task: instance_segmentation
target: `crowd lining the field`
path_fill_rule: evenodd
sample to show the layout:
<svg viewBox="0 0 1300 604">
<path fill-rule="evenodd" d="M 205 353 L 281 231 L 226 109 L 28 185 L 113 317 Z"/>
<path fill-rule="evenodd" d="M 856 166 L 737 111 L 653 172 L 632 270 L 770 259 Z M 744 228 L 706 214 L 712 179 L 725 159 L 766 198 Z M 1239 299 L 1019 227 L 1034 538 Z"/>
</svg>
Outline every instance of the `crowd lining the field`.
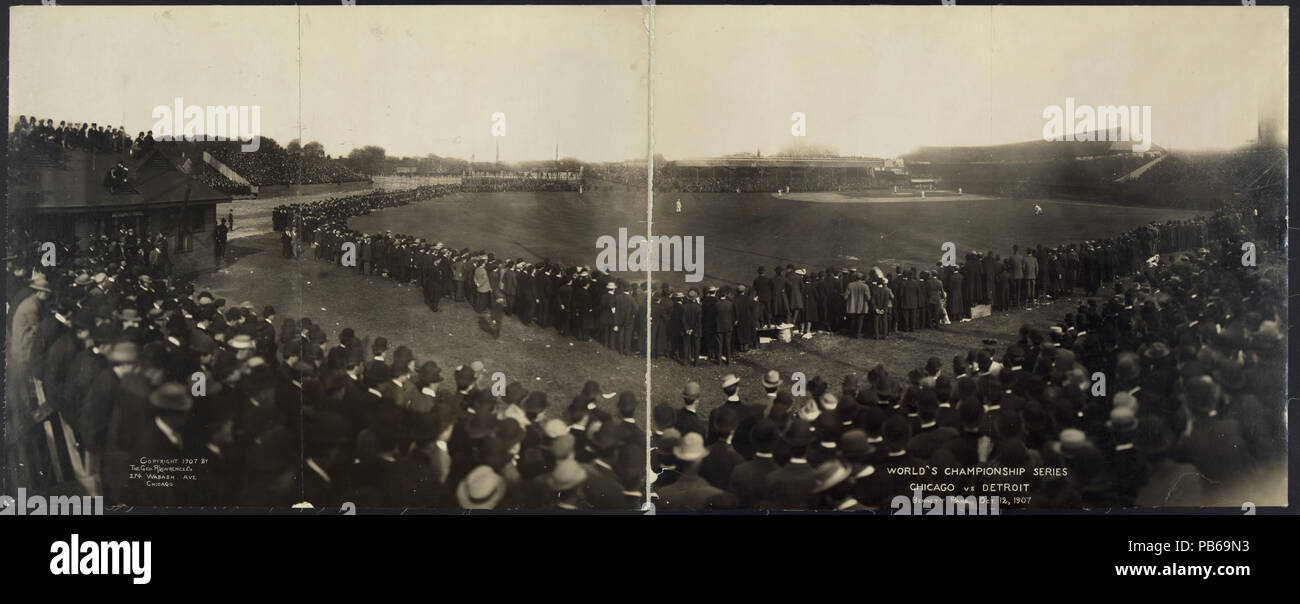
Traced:
<svg viewBox="0 0 1300 604">
<path fill-rule="evenodd" d="M 682 404 L 654 408 L 654 496 L 665 509 L 880 509 L 919 480 L 905 468 L 943 467 L 925 490 L 937 491 L 996 483 L 960 468 L 993 468 L 1025 478 L 1029 506 L 1062 507 L 1146 504 L 1168 477 L 1190 468 L 1204 477 L 1165 501 L 1190 503 L 1277 457 L 1285 436 L 1281 418 L 1283 280 L 1236 263 L 1248 220 L 1240 211 L 1221 211 L 1209 218 L 1153 224 L 1111 238 L 1011 255 L 969 253 L 963 262 L 931 272 L 842 269 L 816 272 L 790 266 L 755 280 L 754 289 L 707 288 L 703 295 L 660 287 L 647 310 L 643 288 L 584 267 L 528 262 L 391 233 L 365 234 L 346 228 L 346 218 L 461 191 L 463 186 L 430 186 L 407 191 L 370 193 L 277 207 L 272 214 L 287 258 L 311 252 L 337 266 L 353 242 L 356 270 L 419 284 L 433 309 L 444 296 L 467 301 L 497 329 L 506 314 L 633 355 L 646 346 L 646 312 L 652 312 L 651 353 L 694 363 L 702 355 L 721 363 L 757 342 L 756 331 L 765 324 L 796 323 L 803 334 L 821 330 L 880 336 L 965 318 L 973 302 L 1010 310 L 1048 295 L 1098 294 L 1105 282 L 1115 282 L 1114 296 L 1082 305 L 1051 329 L 1021 328 L 1018 341 L 998 353 L 992 346 L 954 358 L 950 377 L 936 358 L 902 378 L 881 367 L 846 377 L 839 394 L 815 377 L 806 402 L 796 402 L 773 371 L 763 382 L 765 400 L 745 402 L 750 387 L 729 376 L 721 388 L 726 401 L 705 419 L 697 415 L 702 389 L 688 383 Z M 320 506 L 348 501 L 377 506 L 572 508 L 639 506 L 645 461 L 634 395 L 605 393 L 591 381 L 558 418 L 547 418 L 546 393 L 528 393 L 517 383 L 495 396 L 481 362 L 457 367 L 452 392 L 439 392 L 440 368 L 378 338 L 369 343 L 347 329 L 331 347 L 323 330 L 304 317 L 275 329 L 274 308 L 232 307 L 169 276 L 166 243 L 127 231 L 91 242 L 85 252 L 65 247 L 58 267 L 39 267 L 39 247 L 14 232 L 9 256 L 10 400 L 32 400 L 31 377 L 72 429 L 110 500 L 146 505 L 288 505 L 300 496 Z M 154 489 L 124 475 L 125 460 L 183 455 L 214 462 L 194 488 Z M 1094 397 L 1089 376 L 1099 371 L 1110 378 L 1106 393 Z M 197 371 L 208 377 L 205 396 L 191 396 L 190 377 Z M 1147 262 L 1152 256 L 1197 248 L 1168 260 Z M 616 415 L 596 404 L 618 396 Z M 725 301 L 733 316 L 730 329 L 717 306 Z M 297 466 L 297 444 L 305 443 L 305 465 Z"/>
<path fill-rule="evenodd" d="M 1023 325 L 1015 342 L 1005 347 L 986 346 L 954 357 L 949 368 L 937 356 L 901 375 L 879 365 L 864 374 L 848 373 L 838 387 L 816 375 L 807 386 L 807 399 L 792 398 L 787 375 L 770 370 L 759 385 L 746 384 L 730 374 L 710 393 L 694 382 L 685 385 L 678 404 L 660 403 L 653 408 L 652 497 L 664 510 L 799 509 L 898 510 L 899 498 L 998 496 L 1002 508 L 1103 509 L 1114 507 L 1186 507 L 1222 503 L 1221 495 L 1282 461 L 1285 455 L 1285 277 L 1279 272 L 1242 266 L 1239 247 L 1214 239 L 1212 248 L 1177 254 L 1175 260 L 1144 267 L 1100 299 L 1091 299 L 1047 330 Z M 726 401 L 704 416 L 700 401 L 709 395 Z M 966 513 L 985 508 L 972 498 L 958 505 Z M 1240 230 L 1222 233 L 1234 244 L 1242 241 Z"/>
<path fill-rule="evenodd" d="M 433 360 L 420 362 L 405 345 L 390 349 L 384 337 L 364 338 L 345 327 L 331 343 L 322 327 L 306 317 L 280 320 L 274 308 L 229 304 L 170 276 L 165 263 L 134 231 L 126 231 L 90 242 L 83 253 L 73 245 L 61 250 L 57 267 L 42 266 L 40 245 L 12 232 L 7 263 L 10 340 L 6 386 L 11 435 L 30 433 L 40 397 L 68 429 L 78 460 L 109 503 L 149 506 L 196 505 L 287 506 L 296 504 L 483 509 L 636 509 L 644 500 L 645 435 L 635 420 L 640 403 L 632 392 L 606 393 L 592 380 L 558 413 L 549 410 L 548 392 L 527 390 L 516 382 L 495 393 L 491 369 L 476 361 L 443 371 Z M 146 460 L 192 459 L 187 480 Z M 49 477 L 48 466 L 32 472 Z"/>
<path fill-rule="evenodd" d="M 1198 505 L 1220 485 L 1277 459 L 1280 437 L 1281 281 L 1240 266 L 1240 249 L 1248 221 L 1241 211 L 1222 211 L 1207 218 L 1149 224 L 1119 235 L 1082 244 L 1014 251 L 1009 258 L 971 252 L 963 262 L 931 272 L 895 267 L 892 277 L 874 267 L 865 275 L 854 269 L 814 273 L 788 266 L 747 289 L 709 288 L 702 305 L 697 291 L 675 292 L 663 285 L 653 301 L 652 349 L 692 363 L 701 356 L 729 363 L 733 336 L 741 350 L 757 344 L 757 326 L 787 321 L 815 330 L 862 332 L 863 318 L 875 315 L 869 334 L 929 327 L 968 316 L 972 303 L 987 303 L 999 310 L 1018 308 L 1047 296 L 1098 295 L 1105 283 L 1115 282 L 1114 295 L 1082 305 L 1049 330 L 1022 327 L 1017 342 L 999 352 L 992 346 L 953 358 L 953 377 L 945 377 L 938 358 L 900 378 L 878 365 L 866 377 L 848 376 L 839 397 L 818 377 L 803 405 L 781 390 L 781 376 L 773 371 L 765 382 L 766 403 L 746 404 L 738 382 L 723 384 L 724 403 L 705 419 L 697 415 L 702 391 L 696 383 L 686 386 L 681 407 L 659 404 L 655 410 L 655 498 L 667 509 L 883 509 L 919 482 L 909 468 L 939 467 L 949 474 L 921 484 L 924 496 L 969 487 L 1007 497 L 1006 489 L 1023 489 L 1003 501 L 1044 508 L 1150 505 L 1169 477 L 1194 467 L 1204 479 L 1179 486 L 1166 504 Z M 416 278 L 419 260 L 382 261 L 402 279 Z M 1109 394 L 1093 396 L 1091 376 L 1098 371 L 1111 377 Z M 458 254 L 412 238 L 407 244 L 453 260 Z M 969 469 L 994 468 L 988 475 L 1024 478 L 1011 487 Z M 720 302 L 736 323 L 717 322 Z M 497 299 L 496 279 L 487 281 L 489 299 Z M 339 219 L 350 213 L 334 203 Z M 737 313 L 741 300 L 753 305 Z"/>
<path fill-rule="evenodd" d="M 505 316 L 511 316 L 522 324 L 550 328 L 580 341 L 595 340 L 622 354 L 633 355 L 645 347 L 645 286 L 623 280 L 587 266 L 574 266 L 548 261 L 533 262 L 518 258 L 499 257 L 484 250 L 452 249 L 438 242 L 392 232 L 362 233 L 348 227 L 345 219 L 378 209 L 431 199 L 464 190 L 462 185 L 437 185 L 396 192 L 379 192 L 280 206 L 273 210 L 273 226 L 281 232 L 282 256 L 297 257 L 309 250 L 314 257 L 340 267 L 351 252 L 351 267 L 364 274 L 386 276 L 400 283 L 418 285 L 428 306 L 437 313 L 445 298 L 470 304 L 477 313 L 488 316 L 490 329 L 498 336 Z M 354 245 L 350 253 L 345 244 Z"/>
</svg>

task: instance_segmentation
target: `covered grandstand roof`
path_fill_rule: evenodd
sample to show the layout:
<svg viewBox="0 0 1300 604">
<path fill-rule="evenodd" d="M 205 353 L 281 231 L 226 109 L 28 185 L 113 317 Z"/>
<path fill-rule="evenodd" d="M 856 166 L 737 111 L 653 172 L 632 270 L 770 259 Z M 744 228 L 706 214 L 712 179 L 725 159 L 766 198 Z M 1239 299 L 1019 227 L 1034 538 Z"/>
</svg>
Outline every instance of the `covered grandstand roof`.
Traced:
<svg viewBox="0 0 1300 604">
<path fill-rule="evenodd" d="M 213 189 L 184 173 L 165 155 L 157 150 L 151 151 L 138 158 L 131 158 L 129 154 L 70 149 L 62 151 L 58 160 L 44 154 L 10 158 L 15 165 L 10 167 L 8 181 L 9 211 L 67 212 L 90 209 L 109 210 L 160 207 L 185 203 L 220 203 L 229 201 L 231 196 Z M 129 169 L 131 189 L 114 193 L 105 184 L 106 173 L 119 161 Z"/>
<path fill-rule="evenodd" d="M 886 160 L 879 158 L 800 158 L 778 157 L 724 157 L 720 158 L 690 159 L 672 161 L 667 164 L 679 167 L 721 167 L 744 168 L 878 168 L 885 166 Z"/>
<path fill-rule="evenodd" d="M 985 146 L 923 147 L 903 155 L 903 159 L 910 162 L 951 163 L 1002 162 L 1011 161 L 1033 161 L 1096 156 L 1134 152 L 1133 143 L 1126 141 L 1056 141 L 1036 140 L 1024 142 Z M 1148 152 L 1161 153 L 1165 150 L 1153 144 Z"/>
</svg>

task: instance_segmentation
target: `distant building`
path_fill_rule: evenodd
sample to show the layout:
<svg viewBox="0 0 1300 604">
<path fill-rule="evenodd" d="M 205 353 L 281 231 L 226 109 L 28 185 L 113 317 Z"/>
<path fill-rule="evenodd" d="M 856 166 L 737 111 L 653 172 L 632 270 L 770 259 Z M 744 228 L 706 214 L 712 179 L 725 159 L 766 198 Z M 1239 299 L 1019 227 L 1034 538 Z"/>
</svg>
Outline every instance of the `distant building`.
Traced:
<svg viewBox="0 0 1300 604">
<path fill-rule="evenodd" d="M 215 269 L 213 236 L 217 219 L 217 205 L 231 202 L 231 196 L 209 187 L 183 172 L 171 157 L 158 150 L 149 151 L 139 158 L 132 158 L 129 154 L 79 150 L 63 150 L 57 158 L 43 153 L 10 155 L 7 211 L 10 225 L 27 230 L 37 241 L 53 241 L 61 245 L 75 245 L 84 250 L 90 239 L 129 228 L 151 237 L 163 232 L 167 239 L 172 264 L 179 275 Z M 126 178 L 114 182 L 109 173 L 120 162 L 126 169 Z"/>
<path fill-rule="evenodd" d="M 696 187 L 730 190 L 738 188 L 744 191 L 772 191 L 786 187 L 801 191 L 828 191 L 865 188 L 882 185 L 881 176 L 889 172 L 901 173 L 901 160 L 853 157 L 762 157 L 746 154 L 715 158 L 675 160 L 662 165 L 656 163 L 656 185 L 692 191 Z"/>
</svg>

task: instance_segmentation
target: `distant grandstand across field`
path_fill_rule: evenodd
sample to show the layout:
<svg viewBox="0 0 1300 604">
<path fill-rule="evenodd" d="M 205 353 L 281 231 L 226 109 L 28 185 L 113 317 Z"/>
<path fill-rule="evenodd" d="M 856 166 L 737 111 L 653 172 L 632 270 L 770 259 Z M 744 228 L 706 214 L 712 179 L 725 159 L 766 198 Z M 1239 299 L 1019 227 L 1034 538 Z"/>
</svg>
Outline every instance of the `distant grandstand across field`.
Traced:
<svg viewBox="0 0 1300 604">
<path fill-rule="evenodd" d="M 709 192 L 725 192 L 739 190 L 743 192 L 774 191 L 788 187 L 792 191 L 832 191 L 872 189 L 907 183 L 901 160 L 882 158 L 850 157 L 763 157 L 755 155 L 669 161 L 655 164 L 655 187 L 661 191 Z"/>
<path fill-rule="evenodd" d="M 1256 145 L 1230 151 L 1193 153 L 1173 151 L 1155 146 L 1144 152 L 1133 151 L 1131 143 L 1104 141 L 1033 141 L 1011 144 L 974 147 L 923 147 L 902 156 L 912 177 L 937 179 L 945 189 L 962 189 L 969 192 L 1010 197 L 1054 197 L 1174 207 L 1207 209 L 1232 202 L 1285 171 L 1286 149 L 1269 145 Z"/>
<path fill-rule="evenodd" d="M 178 157 L 192 175 L 214 188 L 233 195 L 255 195 L 305 187 L 347 187 L 369 183 L 368 178 L 319 150 L 313 150 L 313 145 L 301 146 L 294 141 L 284 148 L 273 140 L 263 137 L 257 151 L 243 152 L 237 143 L 205 141 L 172 141 L 156 143 L 159 149 L 173 157 Z"/>
</svg>

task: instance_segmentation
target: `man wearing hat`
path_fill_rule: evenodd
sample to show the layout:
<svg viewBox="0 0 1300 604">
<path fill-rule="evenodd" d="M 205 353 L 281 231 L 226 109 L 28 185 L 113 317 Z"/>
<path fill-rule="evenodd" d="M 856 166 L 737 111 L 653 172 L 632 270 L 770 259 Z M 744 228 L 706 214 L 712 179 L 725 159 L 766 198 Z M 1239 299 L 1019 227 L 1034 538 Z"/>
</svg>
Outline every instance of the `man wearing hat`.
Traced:
<svg viewBox="0 0 1300 604">
<path fill-rule="evenodd" d="M 758 342 L 757 333 L 758 322 L 761 311 L 757 297 L 752 290 L 747 288 L 744 284 L 736 285 L 736 294 L 733 302 L 735 310 L 736 330 L 736 351 L 742 353 L 757 347 Z"/>
<path fill-rule="evenodd" d="M 719 408 L 712 416 L 714 423 L 713 428 L 720 438 L 708 446 L 708 455 L 700 464 L 699 475 L 718 489 L 727 489 L 734 468 L 745 461 L 732 445 L 733 436 L 740 423 L 740 417 L 735 409 L 724 406 Z"/>
<path fill-rule="evenodd" d="M 347 470 L 352 461 L 345 453 L 345 448 L 353 439 L 348 422 L 343 416 L 332 412 L 323 411 L 306 414 L 304 418 L 304 463 L 303 486 L 304 500 L 316 506 L 331 506 L 341 504 L 347 487 L 343 482 L 347 477 Z"/>
<path fill-rule="evenodd" d="M 56 390 L 65 402 L 64 415 L 65 422 L 79 430 L 81 409 L 90 385 L 108 365 L 106 355 L 118 337 L 118 330 L 113 323 L 104 323 L 91 328 L 89 338 L 84 341 L 84 346 L 74 356 L 64 382 Z"/>
<path fill-rule="evenodd" d="M 700 463 L 709 453 L 700 434 L 690 433 L 684 435 L 679 443 L 672 449 L 680 475 L 673 483 L 657 490 L 660 506 L 667 510 L 678 511 L 697 511 L 705 509 L 705 503 L 710 497 L 723 493 L 721 489 L 715 487 L 699 475 Z"/>
<path fill-rule="evenodd" d="M 47 355 L 56 340 L 71 330 L 71 316 L 76 307 L 72 298 L 65 294 L 56 299 L 52 299 L 54 304 L 45 304 L 43 309 L 42 316 L 34 334 L 32 353 L 29 362 L 31 369 L 31 376 L 48 382 L 43 373 Z"/>
<path fill-rule="evenodd" d="M 695 382 L 688 382 L 682 391 L 683 407 L 677 411 L 675 427 L 682 435 L 693 432 L 703 435 L 709 431 L 709 422 L 699 416 L 698 404 L 701 393 L 701 386 Z"/>
<path fill-rule="evenodd" d="M 25 398 L 28 396 L 29 388 L 26 382 L 33 374 L 34 369 L 31 365 L 37 344 L 36 337 L 37 330 L 42 318 L 42 306 L 52 295 L 52 290 L 43 275 L 39 275 L 28 284 L 33 293 L 22 300 L 13 312 L 10 334 L 9 365 L 9 379 L 13 380 L 17 394 Z"/>
<path fill-rule="evenodd" d="M 1110 433 L 1108 451 L 1103 451 L 1107 460 L 1107 465 L 1113 470 L 1115 482 L 1116 495 L 1121 505 L 1133 506 L 1140 491 L 1147 482 L 1150 474 L 1150 468 L 1147 458 L 1137 446 L 1137 430 L 1140 423 L 1133 409 L 1125 407 L 1116 407 L 1111 412 L 1110 419 L 1107 423 Z"/>
<path fill-rule="evenodd" d="M 409 441 L 405 422 L 407 417 L 403 410 L 391 405 L 383 405 L 374 415 L 372 427 L 367 429 L 374 435 L 374 456 L 366 456 L 351 466 L 348 479 L 351 500 L 360 506 L 405 507 L 414 499 L 418 483 L 416 467 L 409 457 L 403 454 Z"/>
<path fill-rule="evenodd" d="M 544 478 L 553 495 L 551 508 L 572 511 L 587 509 L 591 506 L 584 499 L 585 492 L 582 488 L 588 478 L 588 473 L 585 468 L 572 458 L 565 458 L 558 461 L 552 471 Z"/>
<path fill-rule="evenodd" d="M 826 509 L 840 511 L 856 511 L 868 509 L 855 498 L 851 466 L 838 458 L 831 458 L 815 468 L 813 493 L 816 500 L 815 509 Z"/>
<path fill-rule="evenodd" d="M 640 405 L 634 393 L 628 391 L 624 391 L 619 394 L 617 406 L 620 425 L 622 430 L 621 441 L 639 443 L 644 449 L 645 433 L 636 423 L 637 410 Z"/>
<path fill-rule="evenodd" d="M 108 366 L 97 375 L 86 390 L 81 406 L 79 430 L 81 441 L 87 452 L 93 455 L 92 468 L 94 461 L 101 460 L 105 450 L 110 422 L 118 400 L 125 395 L 119 391 L 119 385 L 123 377 L 135 371 L 138 352 L 136 343 L 128 341 L 119 341 L 110 348 L 106 358 Z"/>
<path fill-rule="evenodd" d="M 622 429 L 616 422 L 601 423 L 589 440 L 589 445 L 594 451 L 594 456 L 591 462 L 582 465 L 588 477 L 583 486 L 585 500 L 595 509 L 625 509 L 626 501 L 621 480 L 614 469 L 621 443 Z"/>
<path fill-rule="evenodd" d="M 409 397 L 409 408 L 413 411 L 419 413 L 428 413 L 432 411 L 434 406 L 438 401 L 437 396 L 437 384 L 443 381 L 440 370 L 436 362 L 430 360 L 421 365 L 413 382 L 414 388 Z"/>
<path fill-rule="evenodd" d="M 773 303 L 776 293 L 775 281 L 765 274 L 765 267 L 759 266 L 757 270 L 757 276 L 753 282 L 754 291 L 758 300 L 759 310 L 758 320 L 764 325 L 769 325 L 773 323 Z"/>
<path fill-rule="evenodd" d="M 732 470 L 727 490 L 735 494 L 739 500 L 739 506 L 743 509 L 756 508 L 765 493 L 767 477 L 781 467 L 773 460 L 773 451 L 780 437 L 780 432 L 775 422 L 765 417 L 756 421 L 751 432 L 750 440 L 755 450 L 753 458 L 738 465 Z"/>
<path fill-rule="evenodd" d="M 693 289 L 687 293 L 685 303 L 681 305 L 681 333 L 683 352 L 682 363 L 688 362 L 692 366 L 697 366 L 703 327 L 703 318 L 702 309 L 698 300 L 698 292 Z"/>
<path fill-rule="evenodd" d="M 735 374 L 728 374 L 722 380 L 722 390 L 726 398 L 722 406 L 714 409 L 709 416 L 709 430 L 706 435 L 706 444 L 712 444 L 725 437 L 717 428 L 717 415 L 723 409 L 732 409 L 737 415 L 737 426 L 732 426 L 733 430 L 746 419 L 761 413 L 763 409 L 756 405 L 747 405 L 741 399 L 738 392 L 740 380 Z M 735 434 L 732 444 L 742 456 L 748 453 L 752 456 L 752 448 L 749 443 L 747 434 Z"/>
<path fill-rule="evenodd" d="M 1245 446 L 1246 442 L 1241 420 L 1235 415 L 1222 412 L 1222 388 L 1207 374 L 1184 380 L 1183 388 L 1186 407 L 1191 416 L 1189 429 L 1177 445 L 1176 450 L 1182 458 L 1196 466 L 1201 474 L 1213 485 L 1221 485 L 1247 472 L 1254 463 L 1249 447 Z"/>
<path fill-rule="evenodd" d="M 712 334 L 713 344 L 710 351 L 714 361 L 720 364 L 730 365 L 730 361 L 733 355 L 733 334 L 737 324 L 735 305 L 730 299 L 728 292 L 721 292 L 713 306 L 713 315 L 714 333 Z"/>
<path fill-rule="evenodd" d="M 614 281 L 610 280 L 605 285 L 605 290 L 600 295 L 594 306 L 596 317 L 596 326 L 601 336 L 602 344 L 611 349 L 616 349 L 615 336 L 621 336 L 617 330 L 617 285 Z"/>
<path fill-rule="evenodd" d="M 44 363 L 40 370 L 40 374 L 46 397 L 55 408 L 65 413 L 69 410 L 71 401 L 66 396 L 66 382 L 73 365 L 77 353 L 87 347 L 91 331 L 94 326 L 93 313 L 87 309 L 79 309 L 73 313 L 68 322 L 69 327 L 54 340 L 45 355 Z"/>
<path fill-rule="evenodd" d="M 715 359 L 716 355 L 715 339 L 717 322 L 716 307 L 719 289 L 716 285 L 704 288 L 703 296 L 700 302 L 701 306 L 701 318 L 702 336 L 700 344 L 700 355 L 705 357 L 711 361 Z"/>
<path fill-rule="evenodd" d="M 864 280 L 862 274 L 854 272 L 851 281 L 847 286 L 844 293 L 845 305 L 845 310 L 851 322 L 852 330 L 855 338 L 862 338 L 864 320 L 867 314 L 872 310 L 870 303 L 871 294 L 870 289 Z"/>
<path fill-rule="evenodd" d="M 911 427 L 907 419 L 901 415 L 892 415 L 884 423 L 883 430 L 885 457 L 881 464 L 887 472 L 892 468 L 916 468 L 922 466 L 924 462 L 909 454 L 907 447 L 911 439 Z"/>
<path fill-rule="evenodd" d="M 145 480 L 129 480 L 125 478 L 132 460 L 149 459 L 180 459 L 193 450 L 183 437 L 193 404 L 188 388 L 181 383 L 169 382 L 161 385 L 149 395 L 148 401 L 153 411 L 152 425 L 132 438 L 130 449 L 121 456 L 114 455 L 106 456 L 104 462 L 103 479 L 112 482 L 111 477 L 120 476 L 123 480 L 113 491 L 121 494 L 120 502 L 144 506 L 166 506 L 179 504 L 184 498 L 185 485 L 179 481 L 173 486 L 149 486 Z M 106 492 L 109 486 L 106 482 Z"/>
<path fill-rule="evenodd" d="M 456 489 L 457 502 L 462 509 L 471 510 L 486 510 L 495 509 L 505 495 L 507 487 L 504 479 L 488 465 L 481 465 L 474 468 L 459 484 Z"/>
<path fill-rule="evenodd" d="M 784 510 L 793 510 L 808 509 L 812 503 L 812 492 L 815 482 L 815 471 L 808 464 L 806 454 L 809 445 L 813 442 L 814 436 L 810 426 L 805 420 L 796 418 L 782 435 L 790 454 L 790 459 L 784 466 L 768 474 L 765 481 L 764 495 L 758 506 L 762 508 Z"/>
<path fill-rule="evenodd" d="M 938 400 L 932 390 L 923 390 L 917 404 L 918 411 L 919 427 L 907 444 L 905 449 L 920 460 L 928 460 L 934 451 L 944 446 L 949 441 L 960 436 L 956 429 L 939 425 L 937 418 L 939 407 Z"/>
</svg>

